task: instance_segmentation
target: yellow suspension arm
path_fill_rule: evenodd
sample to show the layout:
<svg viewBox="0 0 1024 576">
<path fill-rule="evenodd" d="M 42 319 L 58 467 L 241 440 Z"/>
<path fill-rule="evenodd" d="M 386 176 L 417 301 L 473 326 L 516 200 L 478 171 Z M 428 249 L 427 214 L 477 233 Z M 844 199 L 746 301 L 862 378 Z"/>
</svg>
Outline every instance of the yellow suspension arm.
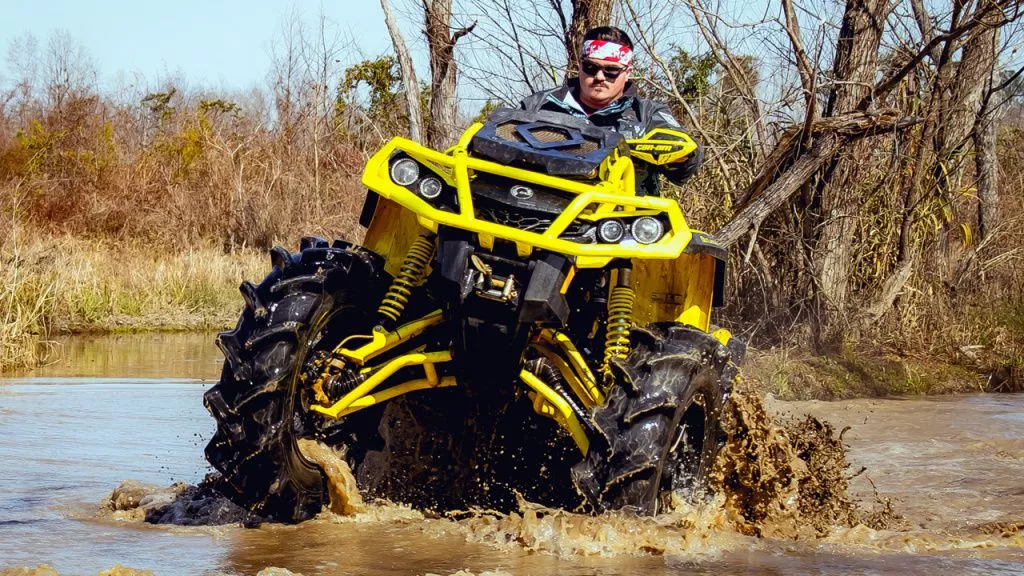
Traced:
<svg viewBox="0 0 1024 576">
<path fill-rule="evenodd" d="M 355 364 L 361 366 L 373 358 L 422 333 L 427 329 L 440 323 L 443 319 L 442 310 L 437 310 L 424 317 L 401 326 L 390 332 L 379 326 L 374 329 L 372 334 L 367 336 L 358 336 L 371 338 L 370 342 L 353 350 L 342 348 L 349 339 L 344 340 L 337 351 L 338 355 Z"/>
<path fill-rule="evenodd" d="M 566 379 L 574 391 L 587 407 L 591 407 L 604 404 L 605 398 L 597 383 L 596 379 L 582 355 L 576 348 L 569 337 L 564 334 L 548 329 L 543 329 L 539 335 L 540 344 L 538 348 L 548 359 L 552 361 Z"/>
<path fill-rule="evenodd" d="M 524 369 L 520 373 L 521 380 L 539 396 L 535 398 L 535 411 L 538 407 L 536 404 L 537 400 L 544 400 L 554 409 L 553 413 L 543 410 L 537 410 L 538 412 L 553 418 L 568 431 L 583 455 L 586 455 L 589 449 L 589 440 L 578 419 L 564 398 L 552 389 L 534 374 Z"/>
<path fill-rule="evenodd" d="M 386 401 L 398 396 L 414 391 L 427 389 L 451 387 L 457 386 L 457 379 L 451 376 L 447 376 L 433 382 L 429 378 L 414 380 L 390 387 L 376 394 L 368 394 L 354 401 L 345 409 L 338 414 L 338 418 L 346 416 L 357 411 Z"/>
<path fill-rule="evenodd" d="M 434 364 L 452 361 L 452 355 L 450 351 L 441 352 L 417 353 L 406 354 L 393 359 L 375 371 L 367 380 L 345 395 L 339 400 L 329 407 L 313 405 L 312 410 L 331 418 L 336 419 L 358 400 L 366 396 L 387 379 L 401 369 L 406 367 L 419 365 L 423 366 L 425 374 L 425 381 L 430 385 L 425 387 L 439 387 L 443 383 L 438 377 Z M 396 396 L 402 392 L 396 392 L 387 397 Z"/>
</svg>

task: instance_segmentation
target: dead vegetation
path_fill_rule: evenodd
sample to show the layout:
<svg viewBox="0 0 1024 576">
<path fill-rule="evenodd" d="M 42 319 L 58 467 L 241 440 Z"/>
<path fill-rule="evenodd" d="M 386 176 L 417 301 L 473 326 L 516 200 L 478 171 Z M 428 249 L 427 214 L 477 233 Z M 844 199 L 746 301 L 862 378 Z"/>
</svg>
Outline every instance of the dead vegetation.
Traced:
<svg viewBox="0 0 1024 576">
<path fill-rule="evenodd" d="M 212 330 L 226 328 L 237 316 L 237 287 L 242 279 L 259 277 L 267 267 L 267 257 L 253 250 L 239 250 L 229 254 L 217 247 L 202 243 L 180 251 L 155 250 L 150 243 L 117 242 L 48 233 L 13 223 L 0 243 L 0 369 L 55 361 L 58 351 L 47 342 L 50 335 L 71 332 L 117 332 L 147 330 Z"/>
<path fill-rule="evenodd" d="M 719 320 L 755 346 L 828 378 L 785 377 L 795 396 L 840 397 L 851 393 L 934 392 L 948 388 L 917 366 L 935 360 L 981 375 L 979 389 L 1020 390 L 1024 348 L 1024 112 L 1020 57 L 1014 48 L 1021 37 L 1021 2 L 821 2 L 788 0 L 760 15 L 737 15 L 708 0 L 607 0 L 541 5 L 510 0 L 475 0 L 459 3 L 437 0 L 422 15 L 432 78 L 420 86 L 403 56 L 356 59 L 324 18 L 313 28 L 292 16 L 274 41 L 268 86 L 243 93 L 213 93 L 172 77 L 142 88 L 100 91 L 95 67 L 71 37 L 59 34 L 44 48 L 22 36 L 8 50 L 16 76 L 0 87 L 0 201 L 6 263 L 16 262 L 14 229 L 41 238 L 71 237 L 113 250 L 123 245 L 152 254 L 154 265 L 204 245 L 231 255 L 294 242 L 303 233 L 359 240 L 357 220 L 363 194 L 357 178 L 365 158 L 391 135 L 413 133 L 441 145 L 476 112 L 468 100 L 453 109 L 455 68 L 459 68 L 462 96 L 484 97 L 486 110 L 557 82 L 570 65 L 580 27 L 612 21 L 628 29 L 639 52 L 634 76 L 643 95 L 664 100 L 707 148 L 705 169 L 683 189 L 672 189 L 693 224 L 717 233 L 732 247 L 727 304 Z M 37 314 L 65 285 L 38 286 L 40 306 L 14 303 L 12 286 L 36 283 L 8 266 L 2 307 L 5 349 L 53 326 Z"/>
</svg>

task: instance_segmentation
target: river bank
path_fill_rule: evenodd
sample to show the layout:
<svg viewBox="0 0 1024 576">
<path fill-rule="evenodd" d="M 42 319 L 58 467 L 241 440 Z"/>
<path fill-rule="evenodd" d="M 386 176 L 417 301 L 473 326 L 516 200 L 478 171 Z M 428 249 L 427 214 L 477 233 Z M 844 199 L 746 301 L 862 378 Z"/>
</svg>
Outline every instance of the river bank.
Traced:
<svg viewBox="0 0 1024 576">
<path fill-rule="evenodd" d="M 226 251 L 208 244 L 183 251 L 162 250 L 147 244 L 128 244 L 43 234 L 14 225 L 0 248 L 0 372 L 61 361 L 62 352 L 55 344 L 62 335 L 160 331 L 169 332 L 219 331 L 234 324 L 242 302 L 237 287 L 244 280 L 258 282 L 268 271 L 270 261 L 263 251 L 252 249 Z M 920 353 L 896 354 L 881 347 L 848 346 L 832 355 L 815 355 L 798 346 L 783 346 L 764 350 L 750 349 L 743 374 L 756 390 L 789 400 L 830 400 L 861 397 L 1024 390 L 1024 356 L 1012 352 L 1020 335 L 1013 330 L 1013 322 L 1024 322 L 1011 316 L 997 339 L 959 347 L 951 353 Z"/>
<path fill-rule="evenodd" d="M 260 279 L 269 265 L 267 255 L 255 250 L 237 250 L 229 253 L 210 245 L 172 252 L 151 245 L 93 241 L 68 236 L 57 237 L 15 228 L 9 232 L 0 252 L 0 371 L 43 364 L 60 360 L 60 350 L 53 345 L 58 335 L 144 331 L 182 331 L 217 330 L 231 325 L 237 317 L 240 300 L 237 287 L 243 279 Z"/>
<path fill-rule="evenodd" d="M 851 350 L 832 355 L 818 355 L 795 348 L 777 348 L 768 350 L 750 350 L 743 366 L 743 375 L 757 391 L 784 400 L 844 400 L 858 398 L 879 398 L 901 396 L 964 394 L 984 392 L 1024 392 L 1024 372 L 1020 361 L 980 361 L 966 359 L 960 364 L 955 364 L 938 357 L 900 356 L 879 350 Z"/>
</svg>

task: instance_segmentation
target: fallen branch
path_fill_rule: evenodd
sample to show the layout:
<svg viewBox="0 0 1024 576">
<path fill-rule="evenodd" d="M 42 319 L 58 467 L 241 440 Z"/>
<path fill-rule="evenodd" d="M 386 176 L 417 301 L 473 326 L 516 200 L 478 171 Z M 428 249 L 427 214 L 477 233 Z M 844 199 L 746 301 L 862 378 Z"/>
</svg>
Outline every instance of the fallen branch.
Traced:
<svg viewBox="0 0 1024 576">
<path fill-rule="evenodd" d="M 757 228 L 769 214 L 779 207 L 841 150 L 843 146 L 862 138 L 878 134 L 904 129 L 919 122 L 918 117 L 902 116 L 892 109 L 874 113 L 856 112 L 817 120 L 810 124 L 810 138 L 813 143 L 808 149 L 801 146 L 801 133 L 805 125 L 797 126 L 789 130 L 766 160 L 758 174 L 741 197 L 745 199 L 735 215 L 716 235 L 717 239 L 726 246 L 732 245 L 749 230 Z"/>
</svg>

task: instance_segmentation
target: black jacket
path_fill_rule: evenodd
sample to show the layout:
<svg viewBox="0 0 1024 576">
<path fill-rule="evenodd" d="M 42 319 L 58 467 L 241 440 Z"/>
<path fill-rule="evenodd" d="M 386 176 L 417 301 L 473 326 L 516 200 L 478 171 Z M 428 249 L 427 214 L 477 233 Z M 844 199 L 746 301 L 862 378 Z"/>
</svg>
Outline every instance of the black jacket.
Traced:
<svg viewBox="0 0 1024 576">
<path fill-rule="evenodd" d="M 522 101 L 521 108 L 530 111 L 544 110 L 562 112 L 586 119 L 594 125 L 615 130 L 627 138 L 641 138 L 652 129 L 660 127 L 686 131 L 674 117 L 668 107 L 661 103 L 637 97 L 635 85 L 631 81 L 627 84 L 622 97 L 607 106 L 588 115 L 578 103 L 579 80 L 573 77 L 560 87 L 534 93 Z M 659 188 L 658 175 L 663 173 L 670 181 L 680 184 L 693 175 L 703 161 L 703 149 L 698 143 L 698 150 L 682 162 L 663 166 L 653 166 L 643 162 L 636 162 L 636 171 L 638 192 L 643 195 L 658 195 Z"/>
</svg>

